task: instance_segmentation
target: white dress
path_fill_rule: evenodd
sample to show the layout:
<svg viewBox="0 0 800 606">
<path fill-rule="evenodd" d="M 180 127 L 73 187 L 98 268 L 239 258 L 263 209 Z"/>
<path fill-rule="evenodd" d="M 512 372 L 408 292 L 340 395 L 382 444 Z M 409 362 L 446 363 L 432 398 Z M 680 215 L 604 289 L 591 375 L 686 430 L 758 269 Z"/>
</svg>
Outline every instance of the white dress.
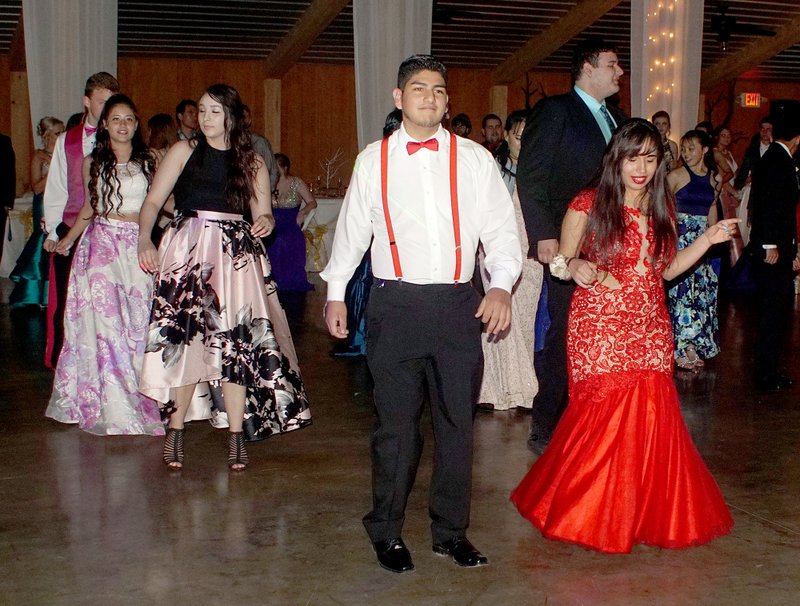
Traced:
<svg viewBox="0 0 800 606">
<path fill-rule="evenodd" d="M 513 408 L 531 408 L 533 399 L 538 391 L 538 383 L 533 364 L 536 311 L 542 286 L 543 268 L 536 260 L 527 258 L 528 242 L 517 191 L 515 187 L 512 195 L 523 254 L 522 273 L 512 292 L 512 321 L 509 329 L 498 338 L 489 336 L 485 331 L 482 335 L 482 345 L 484 356 L 484 370 L 479 402 L 493 405 L 494 410 L 507 410 Z M 479 255 L 481 276 L 485 290 L 489 287 L 489 277 L 484 266 L 482 249 Z"/>
<path fill-rule="evenodd" d="M 134 434 L 165 435 L 157 402 L 139 393 L 138 386 L 153 296 L 153 278 L 138 266 L 138 223 L 95 216 L 77 244 L 69 280 L 64 319 L 64 345 L 57 364 L 53 390 L 45 415 L 63 423 L 74 423 L 87 432 L 103 435 Z M 121 213 L 139 212 L 148 189 L 147 178 L 136 165 L 118 164 L 119 189 L 111 195 L 114 207 L 122 200 Z"/>
</svg>

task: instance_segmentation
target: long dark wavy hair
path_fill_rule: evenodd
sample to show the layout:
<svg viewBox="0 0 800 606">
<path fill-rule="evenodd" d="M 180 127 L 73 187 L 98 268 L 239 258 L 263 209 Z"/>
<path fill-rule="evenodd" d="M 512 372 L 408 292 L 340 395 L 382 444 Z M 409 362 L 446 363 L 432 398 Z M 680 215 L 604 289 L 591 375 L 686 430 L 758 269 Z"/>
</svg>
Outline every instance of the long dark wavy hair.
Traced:
<svg viewBox="0 0 800 606">
<path fill-rule="evenodd" d="M 251 200 L 254 196 L 254 181 L 259 166 L 258 157 L 252 146 L 250 127 L 251 123 L 249 109 L 242 101 L 238 91 L 227 84 L 214 84 L 204 92 L 224 107 L 224 123 L 229 149 L 229 159 L 226 189 L 226 205 L 238 211 L 245 211 L 249 208 Z M 206 138 L 201 129 L 196 138 L 198 145 L 207 146 Z"/>
<path fill-rule="evenodd" d="M 649 216 L 652 223 L 654 238 L 654 259 L 669 262 L 676 249 L 677 237 L 675 226 L 675 200 L 666 183 L 667 168 L 664 158 L 660 134 L 651 123 L 643 119 L 632 119 L 621 126 L 614 134 L 603 156 L 602 171 L 594 202 L 590 211 L 583 249 L 585 257 L 604 266 L 610 266 L 623 251 L 626 226 L 626 216 L 624 211 L 625 189 L 622 174 L 622 165 L 626 160 L 639 156 L 643 150 L 657 154 L 657 169 L 652 179 L 643 191 L 642 212 Z"/>
<path fill-rule="evenodd" d="M 117 172 L 118 160 L 111 146 L 110 136 L 107 127 L 108 116 L 115 107 L 122 105 L 129 108 L 139 123 L 139 116 L 135 104 L 127 95 L 117 93 L 111 96 L 105 104 L 98 124 L 95 147 L 92 154 L 89 185 L 90 201 L 95 215 L 107 217 L 111 212 L 118 212 L 123 202 L 119 196 L 115 196 L 121 185 Z M 141 129 L 136 128 L 133 135 L 131 156 L 128 161 L 128 168 L 138 167 L 147 179 L 148 187 L 152 182 L 155 166 L 154 159 L 141 134 Z"/>
</svg>

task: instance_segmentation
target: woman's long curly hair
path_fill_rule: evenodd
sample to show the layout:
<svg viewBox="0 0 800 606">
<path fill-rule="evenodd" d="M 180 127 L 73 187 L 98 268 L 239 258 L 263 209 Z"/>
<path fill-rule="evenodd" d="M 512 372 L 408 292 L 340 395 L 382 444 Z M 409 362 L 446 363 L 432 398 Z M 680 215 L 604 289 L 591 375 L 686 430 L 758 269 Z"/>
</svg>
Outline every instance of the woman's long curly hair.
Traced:
<svg viewBox="0 0 800 606">
<path fill-rule="evenodd" d="M 230 157 L 226 188 L 226 204 L 237 211 L 247 211 L 254 196 L 254 180 L 259 167 L 258 156 L 253 148 L 250 135 L 251 122 L 249 109 L 242 101 L 237 89 L 225 84 L 216 84 L 209 87 L 205 93 L 223 106 L 225 122 L 224 123 Z M 208 145 L 202 128 L 196 138 L 199 144 Z"/>
<path fill-rule="evenodd" d="M 583 249 L 586 258 L 605 266 L 611 265 L 623 251 L 627 220 L 624 210 L 625 188 L 621 168 L 626 160 L 637 157 L 644 152 L 657 154 L 657 168 L 653 177 L 642 193 L 642 212 L 651 219 L 654 237 L 654 259 L 668 262 L 676 249 L 677 237 L 675 227 L 675 200 L 666 183 L 667 170 L 660 134 L 652 124 L 644 119 L 632 119 L 619 127 L 613 136 L 603 156 L 602 171 L 594 202 L 590 211 Z"/>
<path fill-rule="evenodd" d="M 123 94 L 114 94 L 106 102 L 98 124 L 95 147 L 92 153 L 92 161 L 90 170 L 89 191 L 91 204 L 95 215 L 107 217 L 112 212 L 118 212 L 123 202 L 118 193 L 121 184 L 117 172 L 118 160 L 111 146 L 110 136 L 107 127 L 108 117 L 114 108 L 120 106 L 127 106 L 136 118 L 137 126 L 131 141 L 132 149 L 128 163 L 129 171 L 133 166 L 138 167 L 145 176 L 149 186 L 152 182 L 155 169 L 154 159 L 138 128 L 139 116 L 135 105 L 129 97 Z"/>
</svg>

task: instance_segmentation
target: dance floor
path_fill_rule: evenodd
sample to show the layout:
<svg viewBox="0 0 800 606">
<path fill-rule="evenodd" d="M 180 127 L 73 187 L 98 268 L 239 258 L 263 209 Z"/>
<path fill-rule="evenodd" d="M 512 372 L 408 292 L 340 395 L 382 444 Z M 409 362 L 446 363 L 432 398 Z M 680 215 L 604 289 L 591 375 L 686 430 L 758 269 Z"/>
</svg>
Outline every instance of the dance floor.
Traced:
<svg viewBox="0 0 800 606">
<path fill-rule="evenodd" d="M 97 437 L 44 418 L 53 374 L 42 367 L 43 315 L 37 311 L 10 312 L 7 304 L 0 304 L 0 446 L 2 501 L 0 512 L 0 602 L 4 605 L 138 605 L 142 604 L 409 605 L 749 605 L 800 604 L 800 383 L 787 393 L 757 394 L 750 385 L 753 311 L 747 299 L 721 303 L 722 353 L 700 373 L 676 375 L 684 416 L 698 447 L 726 497 L 736 522 L 732 534 L 703 547 L 678 552 L 638 546 L 631 555 L 609 556 L 546 540 L 515 512 L 507 497 L 535 458 L 525 447 L 529 417 L 517 412 L 479 413 L 477 417 L 471 539 L 490 559 L 489 567 L 465 570 L 431 553 L 426 502 L 431 468 L 431 431 L 408 508 L 404 537 L 414 557 L 417 571 L 399 576 L 379 569 L 360 520 L 370 506 L 370 462 L 368 442 L 373 417 L 369 374 L 363 359 L 333 359 L 328 355 L 331 345 L 320 316 L 324 288 L 286 301 L 315 420 L 311 427 L 249 446 L 251 464 L 242 475 L 227 472 L 225 434 L 200 421 L 187 426 L 185 470 L 171 474 L 161 462 L 161 437 Z M 796 323 L 789 373 L 800 381 L 800 323 Z M 0 279 L 0 300 L 6 301 L 11 282 Z"/>
</svg>

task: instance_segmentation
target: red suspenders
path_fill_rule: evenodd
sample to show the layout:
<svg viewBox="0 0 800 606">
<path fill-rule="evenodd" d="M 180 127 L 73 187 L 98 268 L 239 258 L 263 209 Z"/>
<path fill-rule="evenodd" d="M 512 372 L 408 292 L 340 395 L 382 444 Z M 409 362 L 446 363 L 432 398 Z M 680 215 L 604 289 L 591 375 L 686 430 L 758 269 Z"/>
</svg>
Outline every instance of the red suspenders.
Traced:
<svg viewBox="0 0 800 606">
<path fill-rule="evenodd" d="M 462 257 L 457 180 L 457 161 L 456 136 L 450 135 L 449 173 L 451 205 L 455 250 L 455 263 L 454 282 L 458 283 L 461 272 Z M 381 147 L 381 192 L 383 209 L 394 270 L 397 281 L 402 281 L 403 275 L 388 205 L 388 137 L 382 140 Z"/>
</svg>

